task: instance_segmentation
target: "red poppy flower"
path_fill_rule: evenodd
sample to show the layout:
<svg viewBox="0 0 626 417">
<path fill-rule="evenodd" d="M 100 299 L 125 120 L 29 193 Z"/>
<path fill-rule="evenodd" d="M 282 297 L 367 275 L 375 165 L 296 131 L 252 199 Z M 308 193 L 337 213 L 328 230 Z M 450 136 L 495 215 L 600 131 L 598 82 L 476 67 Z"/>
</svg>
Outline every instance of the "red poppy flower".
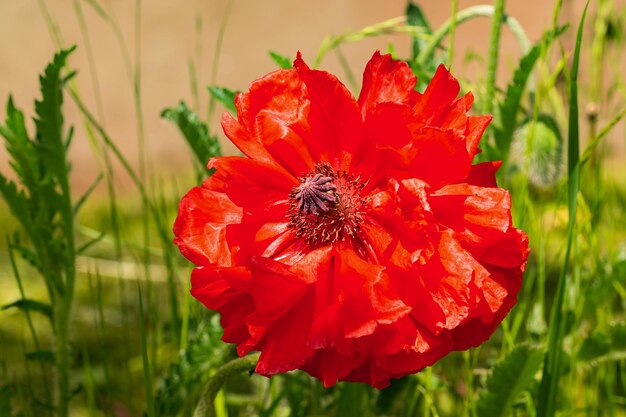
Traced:
<svg viewBox="0 0 626 417">
<path fill-rule="evenodd" d="M 334 75 L 309 68 L 298 53 L 293 69 L 275 71 L 258 80 L 236 98 L 237 119 L 225 113 L 221 122 L 226 134 L 245 156 L 214 157 L 207 165 L 216 172 L 182 199 L 174 227 L 175 241 L 184 255 L 197 265 L 192 274 L 192 294 L 207 307 L 220 312 L 225 342 L 237 344 L 240 356 L 252 351 L 262 352 L 255 371 L 267 376 L 301 368 L 330 386 L 340 380 L 364 382 L 378 388 L 388 385 L 390 379 L 417 372 L 454 350 L 464 350 L 486 341 L 515 303 L 528 253 L 527 235 L 512 226 L 510 193 L 495 184 L 496 161 L 471 165 L 482 134 L 492 116 L 467 116 L 473 101 L 471 92 L 457 99 L 459 84 L 442 65 L 423 94 L 415 91 L 416 79 L 408 65 L 376 52 L 365 68 L 362 91 L 357 101 Z"/>
</svg>

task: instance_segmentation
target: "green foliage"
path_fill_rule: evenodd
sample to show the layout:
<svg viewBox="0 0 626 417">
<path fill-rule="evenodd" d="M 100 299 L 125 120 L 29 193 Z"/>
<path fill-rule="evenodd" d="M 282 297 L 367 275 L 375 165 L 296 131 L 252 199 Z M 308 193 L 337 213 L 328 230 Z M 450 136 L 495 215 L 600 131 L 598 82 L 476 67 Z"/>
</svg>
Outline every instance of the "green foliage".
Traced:
<svg viewBox="0 0 626 417">
<path fill-rule="evenodd" d="M 526 345 L 520 345 L 507 354 L 503 359 L 496 363 L 487 382 L 487 389 L 482 392 L 477 404 L 478 416 L 501 417 L 509 415 L 514 404 L 528 387 L 534 379 L 541 366 L 544 354 L 544 350 L 540 348 Z"/>
<path fill-rule="evenodd" d="M 214 98 L 225 106 L 226 109 L 235 115 L 237 112 L 234 103 L 235 97 L 237 92 L 224 87 L 210 86 L 209 85 L 208 89 L 213 98 Z"/>
<path fill-rule="evenodd" d="M 418 57 L 428 48 L 427 36 L 432 36 L 433 31 L 421 7 L 409 0 L 405 12 L 408 25 L 416 27 L 423 31 L 426 37 L 420 36 L 413 36 L 411 42 L 411 56 L 408 62 L 418 79 L 417 90 L 423 91 L 434 73 L 441 58 L 433 56 L 425 61 L 418 61 Z"/>
<path fill-rule="evenodd" d="M 219 367 L 228 357 L 229 346 L 223 343 L 220 339 L 222 331 L 219 322 L 219 316 L 215 315 L 205 324 L 199 324 L 197 329 L 190 338 L 187 348 L 179 352 L 177 360 L 169 365 L 169 369 L 161 378 L 155 395 L 157 415 L 162 416 L 176 416 L 182 411 L 190 412 L 196 406 L 201 388 L 207 380 L 211 369 Z"/>
<path fill-rule="evenodd" d="M 409 0 L 406 9 L 407 25 L 414 26 L 424 29 L 425 34 L 432 34 L 432 29 L 421 7 Z M 413 37 L 411 41 L 411 61 L 415 60 L 422 50 L 426 47 L 427 43 L 425 39 L 421 37 Z"/>
<path fill-rule="evenodd" d="M 269 53 L 268 53 L 271 58 L 279 67 L 280 68 L 284 69 L 288 69 L 292 68 L 292 60 L 289 58 L 278 53 L 274 51 L 269 51 Z"/>
<path fill-rule="evenodd" d="M 547 352 L 545 357 L 544 368 L 537 406 L 537 414 L 541 416 L 552 417 L 555 413 L 559 377 L 562 370 L 562 346 L 565 335 L 566 315 L 564 311 L 564 304 L 567 282 L 567 274 L 569 267 L 570 256 L 573 245 L 580 177 L 579 132 L 578 103 L 578 85 L 577 81 L 584 24 L 589 1 L 587 3 L 578 28 L 569 84 L 569 108 L 568 145 L 568 207 L 569 215 L 566 253 L 560 273 L 555 296 L 550 315 L 550 324 L 548 338 Z"/>
<path fill-rule="evenodd" d="M 175 123 L 191 148 L 200 166 L 205 166 L 210 158 L 221 154 L 220 145 L 215 136 L 211 136 L 205 123 L 203 123 L 193 111 L 189 109 L 185 103 L 181 101 L 177 107 L 170 107 L 162 111 L 160 116 Z"/>
<path fill-rule="evenodd" d="M 31 327 L 29 312 L 37 309 L 52 318 L 51 323 L 55 338 L 54 352 L 41 349 L 26 354 L 27 359 L 54 364 L 56 373 L 55 389 L 56 393 L 55 405 L 58 416 L 65 417 L 69 414 L 71 360 L 69 330 L 74 291 L 76 250 L 74 242 L 74 230 L 75 214 L 70 192 L 69 175 L 70 168 L 67 155 L 73 131 L 64 132 L 62 108 L 64 84 L 75 74 L 62 75 L 67 58 L 74 48 L 57 52 L 40 77 L 41 100 L 35 101 L 35 121 L 36 133 L 34 139 L 30 139 L 25 126 L 23 113 L 14 106 L 12 99 L 8 99 L 5 122 L 0 131 L 11 159 L 10 163 L 16 175 L 18 183 L 9 180 L 0 173 L 0 193 L 28 236 L 33 249 L 28 249 L 15 241 L 15 249 L 37 268 L 45 281 L 51 306 L 36 303 L 24 297 L 12 306 L 20 308 L 26 313 Z M 37 345 L 36 333 L 31 333 Z M 17 279 L 18 271 L 13 264 Z"/>
<path fill-rule="evenodd" d="M 52 321 L 53 311 L 52 307 L 48 304 L 36 300 L 28 299 L 21 299 L 14 302 L 2 306 L 1 310 L 5 310 L 11 308 L 17 308 L 23 311 L 36 312 L 42 314 L 48 318 Z"/>
<path fill-rule="evenodd" d="M 68 56 L 74 48 L 57 53 L 53 60 L 46 68 L 40 79 L 42 99 L 35 102 L 35 114 L 36 135 L 34 140 L 29 139 L 24 120 L 23 113 L 15 107 L 10 97 L 7 104 L 5 124 L 0 129 L 0 133 L 5 140 L 7 150 L 12 159 L 11 164 L 21 186 L 0 174 L 0 193 L 34 245 L 37 263 L 46 280 L 60 290 L 68 283 L 62 278 L 63 271 L 72 262 L 70 245 L 73 245 L 73 217 L 70 205 L 69 186 L 69 165 L 66 157 L 69 136 L 64 136 L 63 128 L 62 103 L 62 86 L 69 77 L 63 78 L 60 73 Z"/>
<path fill-rule="evenodd" d="M 51 364 L 55 364 L 55 355 L 53 351 L 47 350 L 36 350 L 38 351 L 26 352 L 25 356 L 27 360 L 35 362 L 39 362 Z"/>
<path fill-rule="evenodd" d="M 616 323 L 611 326 L 605 331 L 595 332 L 591 334 L 584 340 L 577 353 L 577 359 L 591 366 L 595 366 L 606 361 L 614 361 L 626 359 L 626 323 Z"/>
<path fill-rule="evenodd" d="M 536 64 L 541 54 L 542 49 L 549 47 L 553 41 L 567 29 L 567 25 L 562 27 L 546 32 L 541 40 L 532 47 L 532 49 L 521 58 L 518 66 L 513 75 L 512 81 L 508 85 L 503 99 L 499 104 L 499 117 L 495 124 L 495 138 L 498 151 L 497 157 L 505 161 L 508 159 L 510 146 L 513 139 L 513 135 L 517 127 L 517 116 L 521 108 L 521 104 L 524 90 L 529 79 L 532 75 Z"/>
</svg>

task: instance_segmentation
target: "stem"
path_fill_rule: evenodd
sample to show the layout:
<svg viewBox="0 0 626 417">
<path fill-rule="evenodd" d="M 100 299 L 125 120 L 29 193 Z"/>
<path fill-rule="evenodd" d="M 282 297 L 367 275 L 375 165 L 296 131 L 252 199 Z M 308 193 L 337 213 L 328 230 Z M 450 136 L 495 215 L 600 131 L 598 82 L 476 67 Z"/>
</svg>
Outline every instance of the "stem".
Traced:
<svg viewBox="0 0 626 417">
<path fill-rule="evenodd" d="M 505 0 L 495 0 L 495 9 L 492 21 L 492 26 L 490 38 L 490 42 L 488 62 L 485 99 L 486 99 L 485 103 L 484 112 L 488 114 L 492 112 L 493 107 L 497 68 L 499 53 L 499 46 L 501 33 L 502 19 L 504 8 Z"/>
<path fill-rule="evenodd" d="M 203 391 L 199 402 L 194 412 L 193 417 L 215 417 L 215 413 L 214 402 L 215 398 L 225 382 L 231 377 L 253 369 L 258 361 L 260 353 L 253 353 L 253 354 L 233 360 L 219 368 L 213 376 L 209 380 Z"/>
<path fill-rule="evenodd" d="M 233 0 L 229 0 L 226 6 L 226 9 L 222 18 L 218 32 L 216 42 L 214 54 L 212 63 L 210 81 L 210 85 L 215 85 L 217 77 L 217 74 L 224 37 L 225 32 L 233 4 Z M 214 111 L 215 99 L 212 94 L 210 97 L 207 112 L 207 121 L 210 122 Z"/>
<path fill-rule="evenodd" d="M 70 375 L 71 355 L 69 343 L 69 320 L 71 309 L 71 300 L 67 301 L 66 296 L 59 296 L 58 301 L 54 304 L 55 340 L 56 389 L 56 409 L 58 417 L 69 417 L 70 388 Z"/>
<path fill-rule="evenodd" d="M 452 27 L 460 24 L 477 17 L 492 17 L 496 14 L 494 6 L 488 5 L 479 5 L 470 7 L 458 12 L 455 16 L 445 21 L 430 37 L 430 41 L 420 53 L 416 60 L 419 66 L 423 66 L 427 61 L 431 59 L 436 49 L 449 33 Z M 526 34 L 518 20 L 511 16 L 502 13 L 501 17 L 502 23 L 506 24 L 517 39 L 524 54 L 530 49 L 530 42 Z"/>
<path fill-rule="evenodd" d="M 451 24 L 449 32 L 449 38 L 448 59 L 449 67 L 452 68 L 454 56 L 454 45 L 456 26 L 457 21 L 456 17 L 458 12 L 458 0 L 452 0 L 452 7 Z"/>
</svg>

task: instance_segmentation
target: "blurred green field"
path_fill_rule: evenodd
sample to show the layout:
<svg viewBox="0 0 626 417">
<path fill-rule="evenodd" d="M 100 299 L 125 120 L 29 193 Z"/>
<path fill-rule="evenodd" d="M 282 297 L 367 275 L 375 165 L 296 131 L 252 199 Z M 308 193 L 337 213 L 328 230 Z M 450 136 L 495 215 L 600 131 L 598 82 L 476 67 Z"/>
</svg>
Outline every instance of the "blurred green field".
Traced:
<svg viewBox="0 0 626 417">
<path fill-rule="evenodd" d="M 335 53 L 345 72 L 339 77 L 358 91 L 360 66 L 345 59 L 342 49 L 366 39 L 394 34 L 411 39 L 408 51 L 381 42 L 380 48 L 409 63 L 424 87 L 439 63 L 449 63 L 463 54 L 481 64 L 484 76 L 470 80 L 451 69 L 461 82 L 463 92 L 472 91 L 476 98 L 475 113 L 494 113 L 494 121 L 481 142 L 480 160 L 500 159 L 499 186 L 512 190 L 514 224 L 528 233 L 531 251 L 518 303 L 488 342 L 467 352 L 455 352 L 420 373 L 394 381 L 390 387 L 379 391 L 362 384 L 340 382 L 329 390 L 300 370 L 269 378 L 243 372 L 229 379 L 215 398 L 216 416 L 403 416 L 533 416 L 626 416 L 626 168 L 625 143 L 626 87 L 624 73 L 613 69 L 626 55 L 626 4 L 610 0 L 593 0 L 579 33 L 580 15 L 563 27 L 560 19 L 562 0 L 549 5 L 555 18 L 541 39 L 528 39 L 514 16 L 507 16 L 505 0 L 462 9 L 452 0 L 450 21 L 432 28 L 419 5 L 408 3 L 406 15 L 325 39 L 316 60 L 324 70 L 324 57 Z M 73 68 L 70 55 L 50 65 L 42 82 L 43 105 L 35 114 L 44 125 L 27 122 L 31 139 L 35 128 L 53 152 L 42 152 L 16 138 L 18 111 L 7 105 L 7 120 L 0 122 L 5 152 L 18 168 L 2 170 L 0 224 L 4 232 L 0 246 L 0 416 L 192 416 L 207 383 L 222 365 L 237 357 L 234 347 L 222 342 L 218 315 L 208 310 L 189 295 L 189 277 L 192 267 L 173 246 L 171 229 L 180 196 L 207 174 L 204 163 L 220 151 L 214 114 L 232 110 L 233 91 L 226 86 L 193 87 L 195 104 L 172 104 L 161 116 L 180 130 L 180 146 L 189 148 L 189 169 L 174 176 L 161 174 L 151 162 L 142 106 L 139 62 L 129 54 L 123 66 L 131 75 L 137 132 L 140 160 L 132 163 L 118 148 L 120 138 L 110 137 L 99 109 L 85 105 L 85 94 L 71 77 L 93 77 L 95 67 Z M 66 129 L 56 129 L 54 123 L 67 105 L 77 108 L 82 118 L 71 143 L 89 141 L 101 175 L 94 184 L 100 192 L 84 197 L 71 191 L 63 159 L 67 157 Z M 466 51 L 454 49 L 455 28 L 480 16 L 492 26 L 487 56 L 473 57 Z M 513 31 L 525 56 L 513 65 L 510 84 L 497 81 L 500 30 Z M 118 27 L 107 1 L 83 0 L 80 7 L 96 11 L 106 24 Z M 57 35 L 63 31 L 49 14 L 43 1 L 39 3 L 58 50 L 68 48 Z M 290 65 L 292 58 L 274 54 L 276 68 Z M 94 48 L 87 41 L 90 28 L 84 25 L 82 48 Z M 119 187 L 118 177 L 130 178 L 130 186 Z M 63 92 L 63 105 L 54 100 L 57 89 Z M 54 394 L 60 390 L 69 393 L 65 401 Z M 27 115 L 32 112 L 31 104 L 20 103 Z M 16 180 L 22 196 L 9 185 Z M 108 88 L 95 82 L 93 90 Z M 27 181 L 40 175 L 46 181 Z M 578 53 L 585 64 L 578 69 Z"/>
</svg>

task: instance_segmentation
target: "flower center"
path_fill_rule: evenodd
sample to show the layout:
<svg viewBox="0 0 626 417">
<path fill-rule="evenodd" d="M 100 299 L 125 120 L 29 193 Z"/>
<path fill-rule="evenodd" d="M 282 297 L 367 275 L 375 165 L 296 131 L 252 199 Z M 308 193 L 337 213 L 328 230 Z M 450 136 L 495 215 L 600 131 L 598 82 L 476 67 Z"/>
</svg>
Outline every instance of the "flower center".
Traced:
<svg viewBox="0 0 626 417">
<path fill-rule="evenodd" d="M 328 163 L 316 164 L 310 173 L 300 178 L 300 185 L 293 188 L 289 196 L 290 206 L 287 214 L 289 218 L 289 226 L 295 230 L 296 236 L 302 238 L 311 246 L 320 246 L 350 239 L 357 239 L 363 217 L 366 200 L 361 196 L 361 192 L 365 185 L 360 176 L 355 177 L 345 172 L 337 173 Z"/>
</svg>

